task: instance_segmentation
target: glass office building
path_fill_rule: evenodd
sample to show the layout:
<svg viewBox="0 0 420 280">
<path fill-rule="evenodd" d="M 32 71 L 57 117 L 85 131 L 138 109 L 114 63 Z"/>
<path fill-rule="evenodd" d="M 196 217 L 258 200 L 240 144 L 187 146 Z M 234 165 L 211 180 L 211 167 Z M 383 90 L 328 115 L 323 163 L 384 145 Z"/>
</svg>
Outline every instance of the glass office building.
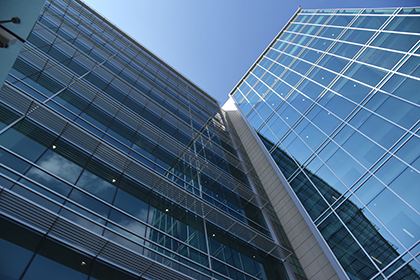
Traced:
<svg viewBox="0 0 420 280">
<path fill-rule="evenodd" d="M 0 95 L 0 279 L 248 279 L 307 279 L 253 170 L 243 159 L 240 142 L 233 137 L 218 103 L 211 97 L 80 1 L 55 0 L 47 2 L 3 86 Z"/>
<path fill-rule="evenodd" d="M 250 126 L 284 177 L 288 187 L 299 201 L 313 225 L 315 234 L 319 234 L 327 245 L 325 250 L 333 254 L 349 279 L 420 279 L 420 67 L 420 8 L 398 8 L 391 9 L 329 10 L 299 10 L 260 57 L 231 93 L 231 97 Z"/>
<path fill-rule="evenodd" d="M 237 116 L 225 110 L 210 96 L 79 0 L 47 0 L 0 92 L 0 279 L 204 279 L 298 279 L 420 279 L 420 67 L 420 8 L 342 10 L 298 10 L 292 18 L 230 94 Z M 256 152 L 268 162 L 269 168 L 254 161 Z M 272 186 L 286 190 L 274 198 Z M 252 139 L 258 147 L 250 149 L 246 138 Z M 238 117 L 249 130 L 238 127 Z M 296 222 L 298 215 L 307 227 Z M 281 195 L 284 205 L 275 203 Z M 300 213 L 286 210 L 292 206 Z"/>
</svg>

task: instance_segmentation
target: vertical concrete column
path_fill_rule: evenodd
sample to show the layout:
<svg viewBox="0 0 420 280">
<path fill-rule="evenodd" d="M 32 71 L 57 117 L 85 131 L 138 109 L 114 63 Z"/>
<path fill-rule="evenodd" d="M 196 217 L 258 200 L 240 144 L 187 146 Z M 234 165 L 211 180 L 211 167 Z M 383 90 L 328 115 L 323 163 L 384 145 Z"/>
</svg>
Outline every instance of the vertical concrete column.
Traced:
<svg viewBox="0 0 420 280">
<path fill-rule="evenodd" d="M 316 280 L 349 279 L 335 257 L 326 245 L 324 240 L 313 224 L 303 207 L 300 203 L 271 157 L 257 138 L 256 134 L 242 117 L 231 98 L 222 108 L 227 114 L 230 123 L 236 131 L 255 169 L 280 221 L 301 264 L 308 278 Z"/>
</svg>

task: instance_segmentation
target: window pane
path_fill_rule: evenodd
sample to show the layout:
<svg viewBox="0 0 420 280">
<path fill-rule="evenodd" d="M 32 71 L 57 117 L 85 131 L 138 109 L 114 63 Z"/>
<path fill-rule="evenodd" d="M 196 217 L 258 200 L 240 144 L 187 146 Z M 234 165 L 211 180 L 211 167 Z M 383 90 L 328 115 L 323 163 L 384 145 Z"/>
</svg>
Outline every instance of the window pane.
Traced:
<svg viewBox="0 0 420 280">
<path fill-rule="evenodd" d="M 75 183 L 80 174 L 83 168 L 60 155 L 56 153 L 52 150 L 48 150 L 37 162 L 38 165 L 50 172 L 64 179 L 71 183 Z"/>
<path fill-rule="evenodd" d="M 19 280 L 28 263 L 31 259 L 38 244 L 41 240 L 41 236 L 29 230 L 25 229 L 20 226 L 2 218 L 0 222 L 0 279 L 15 280 Z"/>
<path fill-rule="evenodd" d="M 98 261 L 97 261 L 93 264 L 93 268 L 90 279 L 101 280 L 134 280 L 139 278 L 137 277 L 136 277 L 120 270 L 116 268 L 110 266 L 102 262 Z"/>
<path fill-rule="evenodd" d="M 83 280 L 88 278 L 88 274 L 91 264 L 91 260 L 89 257 L 71 249 L 47 239 L 43 244 L 38 253 L 35 257 L 24 276 L 23 279 L 28 280 L 54 280 L 58 279 L 63 280 Z"/>
<path fill-rule="evenodd" d="M 50 146 L 54 140 L 54 137 L 44 130 L 30 121 L 24 119 L 5 132 L 0 136 L 0 144 L 10 149 L 28 159 L 34 162 L 46 149 L 46 147 Z"/>
</svg>

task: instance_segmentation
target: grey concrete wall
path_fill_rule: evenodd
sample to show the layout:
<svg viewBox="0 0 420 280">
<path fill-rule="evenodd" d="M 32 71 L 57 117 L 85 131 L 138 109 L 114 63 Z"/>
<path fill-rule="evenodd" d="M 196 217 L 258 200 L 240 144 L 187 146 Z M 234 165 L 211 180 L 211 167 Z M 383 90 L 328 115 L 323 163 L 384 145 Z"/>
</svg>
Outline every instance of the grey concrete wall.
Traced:
<svg viewBox="0 0 420 280">
<path fill-rule="evenodd" d="M 271 157 L 267 157 L 268 153 L 260 141 L 241 116 L 240 112 L 230 104 L 223 107 L 240 138 L 257 173 L 286 233 L 297 256 L 308 278 L 316 280 L 348 279 L 338 262 L 329 249 L 311 221 L 308 215 L 277 167 Z"/>
</svg>

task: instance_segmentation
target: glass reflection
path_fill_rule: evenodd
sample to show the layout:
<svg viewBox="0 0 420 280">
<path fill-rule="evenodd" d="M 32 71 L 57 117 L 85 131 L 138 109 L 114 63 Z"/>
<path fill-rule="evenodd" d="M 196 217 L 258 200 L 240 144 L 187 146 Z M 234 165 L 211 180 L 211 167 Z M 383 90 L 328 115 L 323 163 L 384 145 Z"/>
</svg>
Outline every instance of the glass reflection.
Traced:
<svg viewBox="0 0 420 280">
<path fill-rule="evenodd" d="M 395 263 L 404 264 L 398 257 L 420 239 L 420 216 L 388 189 L 375 177 L 370 177 L 356 192 L 357 197 L 353 195 L 346 199 L 341 198 L 348 188 L 342 183 L 352 184 L 357 178 L 361 177 L 361 173 L 353 171 L 358 164 L 350 166 L 351 160 L 339 148 L 340 154 L 336 153 L 324 164 L 311 163 L 308 167 L 321 166 L 316 172 L 305 169 L 291 177 L 288 181 L 310 216 L 315 221 L 322 215 L 318 228 L 348 274 L 355 279 L 369 279 L 381 269 L 386 268 L 388 264 Z M 404 192 L 410 193 L 410 182 L 415 182 L 418 175 L 407 168 L 400 176 L 402 181 L 394 180 L 395 190 L 400 196 L 404 196 L 415 205 L 417 196 L 407 197 Z M 290 173 L 290 169 L 294 164 L 294 160 L 277 146 L 271 153 L 274 159 L 278 158 L 274 154 L 282 154 L 282 161 L 276 161 L 281 171 L 286 175 Z M 420 277 L 419 273 L 407 265 L 405 269 L 396 271 L 397 277 Z M 269 148 L 275 144 L 260 134 L 261 140 L 266 143 Z M 335 213 L 327 210 L 330 205 L 337 207 Z"/>
</svg>

